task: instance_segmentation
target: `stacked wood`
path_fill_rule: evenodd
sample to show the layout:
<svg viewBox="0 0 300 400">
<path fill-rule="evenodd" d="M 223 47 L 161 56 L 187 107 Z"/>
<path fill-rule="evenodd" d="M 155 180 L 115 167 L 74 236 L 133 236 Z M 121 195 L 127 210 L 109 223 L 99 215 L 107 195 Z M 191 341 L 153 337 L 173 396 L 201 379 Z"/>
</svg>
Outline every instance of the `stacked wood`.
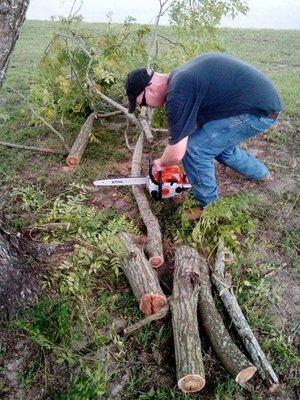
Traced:
<svg viewBox="0 0 300 400">
<path fill-rule="evenodd" d="M 223 244 L 219 243 L 212 279 L 213 283 L 217 290 L 230 317 L 253 362 L 262 378 L 268 383 L 270 393 L 276 392 L 279 388 L 279 381 L 276 374 L 266 357 L 252 331 L 233 293 L 228 289 L 230 289 L 226 283 L 224 274 L 225 262 L 225 253 Z"/>
<path fill-rule="evenodd" d="M 178 387 L 185 393 L 193 393 L 202 389 L 205 384 L 205 376 L 201 350 L 201 343 L 199 333 L 197 317 L 197 310 L 198 296 L 200 288 L 200 280 L 198 264 L 198 259 L 190 247 L 186 246 L 180 246 L 175 253 L 175 269 L 172 299 L 170 303 L 172 315 L 172 320 L 175 352 Z"/>
<path fill-rule="evenodd" d="M 89 138 L 94 120 L 96 116 L 96 113 L 92 112 L 89 116 L 83 125 L 71 149 L 67 158 L 66 162 L 69 167 L 75 167 L 79 164 L 87 144 L 88 144 Z"/>
<path fill-rule="evenodd" d="M 158 268 L 163 264 L 164 260 L 163 250 L 162 243 L 162 237 L 159 224 L 157 219 L 152 212 L 150 208 L 149 203 L 145 194 L 144 189 L 138 186 L 133 186 L 132 188 L 134 196 L 138 206 L 141 217 L 147 229 L 148 242 L 145 249 L 149 258 L 149 262 L 152 268 Z M 144 139 L 144 133 L 142 132 L 139 137 L 135 147 L 132 159 L 132 165 L 131 176 L 136 177 L 141 175 L 141 166 L 142 154 Z"/>
<path fill-rule="evenodd" d="M 142 250 L 136 243 L 132 235 L 122 232 L 119 237 L 125 247 L 126 252 L 124 261 L 122 265 L 123 272 L 128 280 L 130 285 L 137 300 L 140 308 L 143 313 L 148 316 L 157 312 L 167 305 L 167 298 L 164 294 L 160 286 L 157 275 L 154 270 L 150 267 L 149 263 Z"/>
<path fill-rule="evenodd" d="M 193 253 L 199 267 L 200 275 L 199 308 L 202 323 L 213 348 L 225 368 L 238 384 L 245 387 L 245 383 L 252 378 L 257 369 L 252 364 L 238 348 L 234 343 L 227 330 L 219 313 L 216 308 L 212 295 L 211 284 L 208 267 L 206 261 L 195 252 L 192 248 Z"/>
</svg>

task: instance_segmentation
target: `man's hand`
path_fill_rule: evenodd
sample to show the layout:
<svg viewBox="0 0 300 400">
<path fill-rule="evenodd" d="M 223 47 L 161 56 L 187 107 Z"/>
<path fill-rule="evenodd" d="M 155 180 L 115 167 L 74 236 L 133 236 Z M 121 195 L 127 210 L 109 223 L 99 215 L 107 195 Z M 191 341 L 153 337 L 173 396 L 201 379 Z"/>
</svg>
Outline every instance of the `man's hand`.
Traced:
<svg viewBox="0 0 300 400">
<path fill-rule="evenodd" d="M 152 170 L 153 173 L 158 171 L 162 171 L 164 168 L 161 164 L 161 158 L 157 159 L 156 159 L 153 161 Z"/>
</svg>

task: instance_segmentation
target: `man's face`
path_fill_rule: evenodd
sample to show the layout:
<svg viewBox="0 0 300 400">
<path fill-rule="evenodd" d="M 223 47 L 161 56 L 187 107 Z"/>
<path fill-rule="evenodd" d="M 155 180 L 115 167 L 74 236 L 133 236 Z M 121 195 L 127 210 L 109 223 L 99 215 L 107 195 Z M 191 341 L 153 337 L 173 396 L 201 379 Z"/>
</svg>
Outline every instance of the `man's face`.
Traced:
<svg viewBox="0 0 300 400">
<path fill-rule="evenodd" d="M 141 106 L 148 106 L 153 108 L 156 107 L 160 107 L 164 106 L 165 99 L 165 95 L 164 91 L 161 90 L 159 86 L 158 86 L 151 80 L 149 84 L 145 89 L 136 99 L 137 104 Z"/>
</svg>

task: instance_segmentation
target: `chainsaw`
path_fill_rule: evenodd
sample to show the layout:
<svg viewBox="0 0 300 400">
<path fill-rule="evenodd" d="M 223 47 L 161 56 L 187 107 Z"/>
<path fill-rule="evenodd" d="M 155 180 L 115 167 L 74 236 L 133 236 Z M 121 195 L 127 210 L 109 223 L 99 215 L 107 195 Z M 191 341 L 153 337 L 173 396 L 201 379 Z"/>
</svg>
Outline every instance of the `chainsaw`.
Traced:
<svg viewBox="0 0 300 400">
<path fill-rule="evenodd" d="M 164 168 L 162 171 L 158 171 L 152 172 L 152 163 L 149 161 L 149 171 L 148 176 L 144 177 L 117 178 L 102 180 L 97 180 L 92 183 L 96 186 L 106 187 L 110 186 L 143 185 L 145 184 L 150 194 L 154 199 L 159 200 L 173 197 L 192 187 L 188 181 L 187 177 L 179 166 L 172 166 Z"/>
</svg>

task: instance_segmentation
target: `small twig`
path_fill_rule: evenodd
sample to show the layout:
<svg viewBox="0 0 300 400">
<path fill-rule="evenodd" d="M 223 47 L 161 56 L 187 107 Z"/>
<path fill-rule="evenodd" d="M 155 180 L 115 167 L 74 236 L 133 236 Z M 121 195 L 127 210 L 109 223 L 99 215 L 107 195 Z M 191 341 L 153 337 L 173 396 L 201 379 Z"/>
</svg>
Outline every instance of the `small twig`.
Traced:
<svg viewBox="0 0 300 400">
<path fill-rule="evenodd" d="M 72 22 L 72 21 L 77 14 L 80 10 L 81 9 L 83 4 L 83 0 L 81 0 L 80 6 L 78 8 L 74 13 L 73 11 L 75 7 L 76 2 L 77 4 L 77 0 L 74 0 L 71 8 L 70 11 L 68 18 L 69 23 Z"/>
<path fill-rule="evenodd" d="M 127 133 L 128 133 L 129 125 L 129 121 L 127 118 L 126 130 L 125 128 L 124 135 L 126 146 L 130 151 L 132 151 L 135 149 L 131 146 L 130 145 Z"/>
<path fill-rule="evenodd" d="M 264 277 L 270 277 L 275 275 L 279 272 L 287 267 L 287 263 L 284 263 L 283 265 L 276 269 L 274 269 L 265 274 Z"/>
<path fill-rule="evenodd" d="M 168 129 L 160 128 L 152 128 L 152 131 L 160 133 L 168 133 Z"/>
<path fill-rule="evenodd" d="M 146 325 L 147 325 L 153 321 L 155 321 L 163 318 L 168 314 L 169 310 L 169 305 L 166 305 L 157 312 L 133 324 L 124 329 L 124 334 L 128 336 L 132 334 L 132 333 Z"/>
<path fill-rule="evenodd" d="M 29 103 L 28 99 L 15 89 L 9 86 L 7 86 L 9 90 L 10 90 L 19 95 L 24 101 L 28 106 L 33 114 L 39 119 L 53 132 L 58 136 L 63 143 L 65 148 L 69 152 L 70 149 L 64 138 L 62 134 L 60 133 L 51 125 L 41 116 L 34 110 L 33 106 Z"/>
<path fill-rule="evenodd" d="M 19 149 L 23 149 L 28 150 L 35 151 L 47 154 L 58 154 L 63 155 L 67 154 L 67 152 L 57 151 L 59 150 L 54 150 L 46 148 L 41 148 L 39 147 L 22 145 L 6 142 L 0 141 L 0 145 L 2 146 Z"/>
<path fill-rule="evenodd" d="M 188 55 L 188 53 L 183 44 L 176 42 L 171 41 L 170 39 L 162 35 L 159 35 L 157 36 L 167 41 L 171 44 L 175 46 L 178 46 L 182 48 L 187 55 Z"/>
<path fill-rule="evenodd" d="M 297 196 L 295 201 L 287 213 L 280 218 L 279 220 L 282 222 L 289 217 L 290 214 L 294 208 L 298 201 L 300 196 L 300 191 Z"/>
<path fill-rule="evenodd" d="M 106 113 L 96 112 L 96 116 L 97 120 L 99 118 L 105 118 L 113 116 L 120 114 L 123 115 L 123 114 L 119 109 L 118 111 L 108 112 Z"/>
<path fill-rule="evenodd" d="M 49 223 L 31 226 L 28 227 L 23 230 L 27 231 L 30 230 L 30 234 L 33 231 L 39 230 L 44 231 L 54 231 L 69 230 L 71 224 L 67 222 L 52 222 L 54 223 Z"/>
</svg>

